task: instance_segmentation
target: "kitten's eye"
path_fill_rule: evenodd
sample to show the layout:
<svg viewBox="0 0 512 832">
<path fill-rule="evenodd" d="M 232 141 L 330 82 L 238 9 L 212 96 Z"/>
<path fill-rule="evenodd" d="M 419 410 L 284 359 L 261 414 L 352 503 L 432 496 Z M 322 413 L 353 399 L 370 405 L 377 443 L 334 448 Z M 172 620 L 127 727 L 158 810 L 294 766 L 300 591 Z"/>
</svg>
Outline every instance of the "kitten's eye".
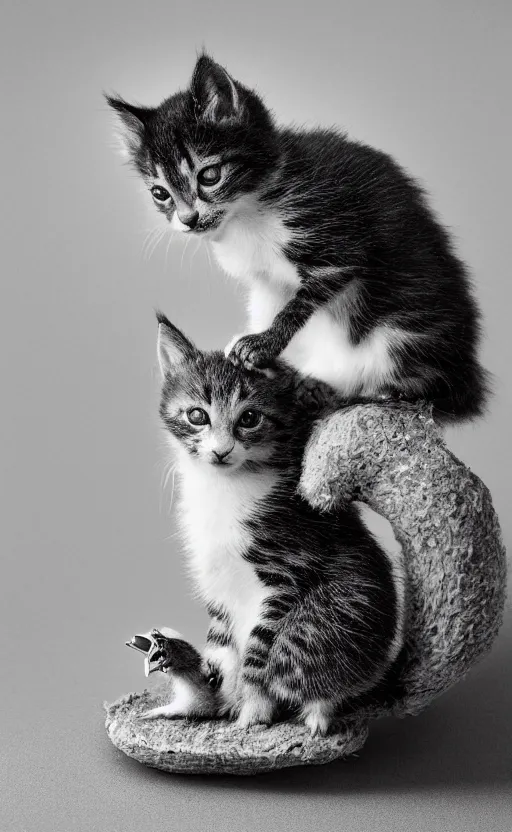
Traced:
<svg viewBox="0 0 512 832">
<path fill-rule="evenodd" d="M 221 175 L 221 165 L 215 165 L 205 168 L 199 172 L 198 176 L 198 180 L 201 185 L 206 186 L 211 186 L 216 184 L 220 181 Z"/>
<path fill-rule="evenodd" d="M 153 186 L 151 189 L 151 193 L 155 200 L 159 202 L 165 202 L 171 198 L 171 194 L 164 187 L 160 186 Z"/>
<path fill-rule="evenodd" d="M 250 429 L 254 428 L 259 425 L 263 417 L 262 413 L 256 410 L 250 410 L 250 409 L 243 412 L 238 421 L 238 426 L 246 429 Z"/>
<path fill-rule="evenodd" d="M 189 421 L 192 425 L 197 426 L 202 426 L 210 423 L 209 417 L 205 410 L 198 408 L 193 408 L 188 410 L 186 414 Z"/>
</svg>

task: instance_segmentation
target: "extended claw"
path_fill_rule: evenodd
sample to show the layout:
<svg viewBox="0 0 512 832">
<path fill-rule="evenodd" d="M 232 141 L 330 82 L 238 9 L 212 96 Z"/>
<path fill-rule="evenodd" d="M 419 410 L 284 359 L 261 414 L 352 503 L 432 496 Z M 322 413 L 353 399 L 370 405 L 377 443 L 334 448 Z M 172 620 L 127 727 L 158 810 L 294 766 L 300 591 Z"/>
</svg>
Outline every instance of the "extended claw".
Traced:
<svg viewBox="0 0 512 832">
<path fill-rule="evenodd" d="M 149 634 L 138 634 L 132 637 L 130 641 L 124 642 L 127 646 L 140 652 L 145 654 L 144 665 L 145 676 L 147 677 L 152 673 L 158 671 L 167 672 L 163 665 L 165 660 L 162 653 L 163 642 L 167 641 L 166 637 L 157 629 L 153 629 Z"/>
<path fill-rule="evenodd" d="M 159 671 L 166 673 L 166 668 L 163 667 L 163 660 L 154 665 L 151 659 L 147 655 L 144 660 L 144 669 L 146 678 L 152 673 Z"/>
<path fill-rule="evenodd" d="M 134 635 L 130 641 L 125 642 L 126 646 L 127 646 L 140 652 L 147 654 L 151 647 L 151 640 L 144 635 Z"/>
<path fill-rule="evenodd" d="M 154 629 L 147 633 L 134 636 L 130 641 L 126 642 L 127 646 L 144 654 L 144 668 L 146 677 L 157 671 L 169 674 L 199 672 L 202 660 L 199 652 L 176 631 L 164 627 L 164 632 Z"/>
</svg>

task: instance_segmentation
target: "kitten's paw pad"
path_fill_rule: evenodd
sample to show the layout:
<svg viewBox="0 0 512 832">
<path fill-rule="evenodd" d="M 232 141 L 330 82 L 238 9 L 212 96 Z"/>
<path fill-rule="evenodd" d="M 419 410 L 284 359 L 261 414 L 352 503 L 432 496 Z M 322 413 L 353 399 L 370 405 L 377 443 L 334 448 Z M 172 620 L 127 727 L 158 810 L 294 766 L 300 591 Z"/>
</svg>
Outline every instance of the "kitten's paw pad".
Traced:
<svg viewBox="0 0 512 832">
<path fill-rule="evenodd" d="M 229 359 L 235 364 L 243 366 L 246 370 L 263 370 L 270 367 L 280 351 L 272 339 L 265 333 L 260 334 L 246 335 L 239 338 L 234 344 L 228 354 Z"/>
</svg>

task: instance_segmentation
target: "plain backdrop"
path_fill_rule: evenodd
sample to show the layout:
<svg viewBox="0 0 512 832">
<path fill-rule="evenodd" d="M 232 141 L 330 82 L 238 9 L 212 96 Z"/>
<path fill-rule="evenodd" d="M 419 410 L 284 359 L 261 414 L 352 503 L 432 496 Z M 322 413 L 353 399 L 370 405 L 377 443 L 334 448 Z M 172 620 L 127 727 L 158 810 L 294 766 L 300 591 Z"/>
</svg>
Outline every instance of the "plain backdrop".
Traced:
<svg viewBox="0 0 512 832">
<path fill-rule="evenodd" d="M 510 502 L 511 351 L 510 346 L 510 261 L 512 13 L 508 0 L 408 0 L 317 0 L 313 2 L 135 2 L 131 0 L 19 2 L 4 0 L 1 13 L 1 325 L 2 564 L 1 575 L 1 829 L 10 832 L 197 830 L 397 830 L 509 832 L 512 828 L 511 747 L 512 628 L 509 617 L 493 652 L 468 678 L 416 719 L 376 722 L 362 755 L 347 762 L 252 779 L 173 777 L 140 767 L 112 748 L 103 729 L 102 702 L 144 685 L 141 662 L 123 643 L 134 632 L 168 623 L 200 644 L 207 618 L 190 593 L 170 510 L 172 486 L 161 489 L 165 455 L 158 421 L 154 307 L 159 306 L 204 347 L 221 347 L 244 325 L 243 297 L 195 243 L 165 238 L 148 259 L 144 241 L 155 223 L 137 179 L 112 150 L 112 120 L 102 99 L 102 89 L 153 105 L 188 81 L 198 51 L 204 45 L 244 83 L 257 87 L 283 122 L 345 126 L 349 133 L 393 154 L 429 188 L 435 206 L 470 266 L 485 319 L 484 363 L 495 375 L 495 393 L 486 420 L 450 432 L 450 445 L 491 488 L 508 543 L 512 537 Z"/>
</svg>

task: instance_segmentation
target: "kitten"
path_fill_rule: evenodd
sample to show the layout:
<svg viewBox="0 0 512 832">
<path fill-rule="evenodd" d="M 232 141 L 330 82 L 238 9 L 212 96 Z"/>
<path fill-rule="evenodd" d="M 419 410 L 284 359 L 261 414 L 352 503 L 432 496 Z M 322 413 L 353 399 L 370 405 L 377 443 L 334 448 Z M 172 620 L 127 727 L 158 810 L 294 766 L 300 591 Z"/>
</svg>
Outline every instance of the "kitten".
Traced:
<svg viewBox="0 0 512 832">
<path fill-rule="evenodd" d="M 339 706 L 351 699 L 378 685 L 401 649 L 404 621 L 402 567 L 399 560 L 388 555 L 368 530 L 355 506 L 321 514 L 297 495 L 303 451 L 315 418 L 302 403 L 297 372 L 281 363 L 268 375 L 236 366 L 220 352 L 202 353 L 161 314 L 158 350 L 163 379 L 160 413 L 171 445 L 177 453 L 180 482 L 180 520 L 194 581 L 211 617 L 204 658 L 210 672 L 221 679 L 219 711 L 236 713 L 240 726 L 271 722 L 283 706 L 297 712 L 313 733 L 327 731 Z M 175 703 L 159 708 L 157 715 L 177 716 Z"/>
<path fill-rule="evenodd" d="M 479 316 L 464 266 L 453 251 L 447 233 L 436 220 L 417 184 L 387 155 L 330 129 L 307 130 L 278 127 L 258 95 L 234 79 L 206 54 L 198 58 L 189 89 L 174 94 L 156 108 L 134 106 L 117 97 L 106 98 L 120 117 L 127 153 L 149 189 L 156 208 L 175 230 L 208 240 L 219 263 L 230 274 L 248 283 L 249 334 L 235 339 L 228 349 L 232 360 L 247 367 L 266 367 L 280 354 L 297 369 L 334 387 L 343 397 L 425 399 L 433 402 L 437 419 L 458 420 L 482 414 L 487 393 L 487 375 L 478 362 Z"/>
</svg>

